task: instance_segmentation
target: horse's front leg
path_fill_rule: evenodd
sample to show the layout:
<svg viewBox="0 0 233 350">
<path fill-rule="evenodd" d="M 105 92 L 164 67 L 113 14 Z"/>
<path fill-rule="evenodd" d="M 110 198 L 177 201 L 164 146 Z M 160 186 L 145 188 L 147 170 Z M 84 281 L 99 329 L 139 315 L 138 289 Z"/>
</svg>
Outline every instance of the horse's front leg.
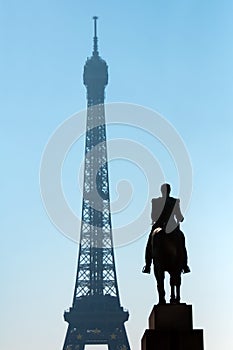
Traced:
<svg viewBox="0 0 233 350">
<path fill-rule="evenodd" d="M 181 279 L 181 273 L 180 271 L 177 275 L 176 291 L 176 297 L 177 303 L 180 303 L 180 295 Z"/>
<path fill-rule="evenodd" d="M 175 272 L 170 274 L 170 278 L 171 294 L 170 303 L 180 303 L 180 293 L 181 279 L 180 272 Z"/>
<path fill-rule="evenodd" d="M 176 299 L 177 303 L 180 303 L 180 285 L 177 285 L 176 288 Z"/>
<path fill-rule="evenodd" d="M 170 303 L 174 303 L 176 298 L 175 297 L 175 285 L 174 284 L 170 284 L 171 289 L 170 302 Z"/>
<path fill-rule="evenodd" d="M 170 303 L 176 303 L 175 287 L 175 277 L 173 273 L 170 273 L 170 284 L 171 292 L 170 299 Z"/>
<path fill-rule="evenodd" d="M 159 304 L 164 304 L 166 303 L 165 296 L 164 282 L 165 274 L 163 270 L 158 264 L 154 264 L 154 273 L 156 278 L 157 284 L 157 288 L 159 296 Z"/>
</svg>

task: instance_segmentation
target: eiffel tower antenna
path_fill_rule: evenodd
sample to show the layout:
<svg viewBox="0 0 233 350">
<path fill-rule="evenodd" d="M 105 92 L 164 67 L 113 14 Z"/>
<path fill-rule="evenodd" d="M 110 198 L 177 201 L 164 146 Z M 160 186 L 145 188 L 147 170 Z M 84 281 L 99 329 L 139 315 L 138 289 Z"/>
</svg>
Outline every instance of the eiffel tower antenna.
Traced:
<svg viewBox="0 0 233 350">
<path fill-rule="evenodd" d="M 93 17 L 94 23 L 94 35 L 93 42 L 94 40 L 93 51 L 93 55 L 97 55 L 99 54 L 98 51 L 98 44 L 97 29 L 97 23 L 98 17 L 96 16 Z"/>
</svg>

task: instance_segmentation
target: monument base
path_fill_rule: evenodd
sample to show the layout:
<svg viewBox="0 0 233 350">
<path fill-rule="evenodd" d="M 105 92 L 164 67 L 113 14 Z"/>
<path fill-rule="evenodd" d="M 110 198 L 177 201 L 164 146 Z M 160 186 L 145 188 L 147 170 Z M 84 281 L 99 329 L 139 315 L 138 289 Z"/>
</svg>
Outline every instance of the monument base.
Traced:
<svg viewBox="0 0 233 350">
<path fill-rule="evenodd" d="M 184 303 L 180 304 L 173 304 L 155 305 L 153 308 L 151 313 L 149 317 L 149 329 L 162 330 L 189 330 L 193 329 L 192 316 L 192 306 Z"/>
<path fill-rule="evenodd" d="M 142 345 L 141 349 L 144 350 L 204 350 L 203 343 L 203 330 L 179 331 L 166 331 L 146 330 L 143 336 L 142 341 Z"/>
<path fill-rule="evenodd" d="M 164 305 L 155 305 L 149 317 L 149 329 L 146 330 L 142 338 L 142 350 L 204 350 L 203 339 L 203 330 L 197 330 L 193 329 L 192 314 L 192 306 L 184 304 L 166 304 Z"/>
</svg>

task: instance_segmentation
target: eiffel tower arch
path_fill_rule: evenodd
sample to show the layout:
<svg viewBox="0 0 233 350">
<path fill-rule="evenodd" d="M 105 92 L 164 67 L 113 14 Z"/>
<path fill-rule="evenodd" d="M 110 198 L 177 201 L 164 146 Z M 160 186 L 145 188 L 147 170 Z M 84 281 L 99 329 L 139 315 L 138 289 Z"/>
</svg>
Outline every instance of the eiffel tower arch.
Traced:
<svg viewBox="0 0 233 350">
<path fill-rule="evenodd" d="M 109 350 L 130 350 L 129 344 L 124 324 L 130 314 L 121 307 L 120 303 L 114 257 L 110 204 L 108 168 L 104 101 L 105 97 L 105 88 L 108 83 L 108 67 L 105 61 L 99 56 L 97 32 L 97 17 L 93 17 L 94 21 L 94 45 L 92 55 L 85 63 L 83 81 L 87 91 L 87 113 L 83 194 L 81 231 L 80 238 L 78 264 L 72 307 L 64 313 L 64 318 L 68 325 L 63 350 L 83 350 L 86 344 L 107 344 Z"/>
</svg>

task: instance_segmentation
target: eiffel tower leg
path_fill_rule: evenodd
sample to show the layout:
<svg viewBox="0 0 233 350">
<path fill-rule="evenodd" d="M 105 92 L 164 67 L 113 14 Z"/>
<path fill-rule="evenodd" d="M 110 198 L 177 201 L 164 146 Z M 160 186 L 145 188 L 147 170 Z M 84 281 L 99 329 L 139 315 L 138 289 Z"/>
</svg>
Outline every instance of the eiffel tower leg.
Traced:
<svg viewBox="0 0 233 350">
<path fill-rule="evenodd" d="M 73 330 L 73 327 L 69 327 L 67 331 L 66 338 L 64 343 L 63 350 L 84 350 L 85 344 L 84 339 L 83 341 L 82 336 L 79 332 L 79 330 L 77 333 L 77 330 Z"/>
<path fill-rule="evenodd" d="M 66 333 L 65 342 L 64 340 L 63 350 L 65 350 L 69 349 L 69 342 L 70 328 L 72 327 L 69 326 L 67 332 Z"/>
<path fill-rule="evenodd" d="M 80 350 L 84 350 L 85 346 L 85 344 L 81 342 L 78 343 L 80 344 L 75 345 L 74 349 L 72 347 L 72 350 Z"/>
<path fill-rule="evenodd" d="M 126 332 L 124 325 L 121 327 L 116 329 L 116 332 L 112 335 L 116 334 L 116 338 L 115 338 L 110 341 L 109 340 L 108 349 L 111 350 L 130 350 L 130 348 Z"/>
<path fill-rule="evenodd" d="M 69 344 L 69 341 L 68 343 L 64 345 L 63 350 L 84 350 L 85 346 L 85 344 L 81 341 L 71 341 L 73 342 Z"/>
</svg>

